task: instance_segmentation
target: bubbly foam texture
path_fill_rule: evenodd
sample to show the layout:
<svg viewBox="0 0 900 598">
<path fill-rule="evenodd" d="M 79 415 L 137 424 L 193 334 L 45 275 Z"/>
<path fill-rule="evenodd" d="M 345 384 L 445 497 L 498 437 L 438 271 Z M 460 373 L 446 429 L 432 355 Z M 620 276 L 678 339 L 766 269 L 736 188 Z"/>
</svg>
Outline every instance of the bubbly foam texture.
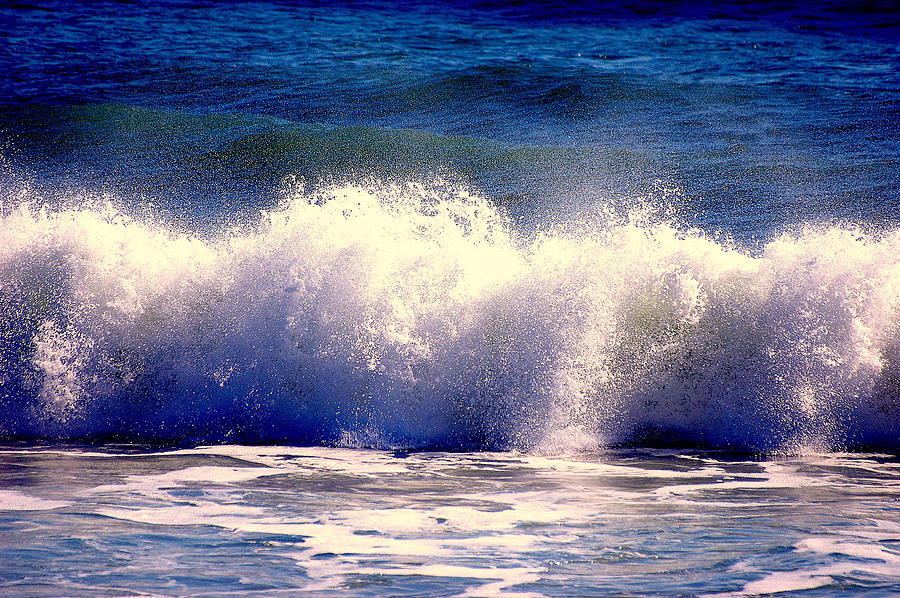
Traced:
<svg viewBox="0 0 900 598">
<path fill-rule="evenodd" d="M 772 240 L 758 256 L 638 215 L 579 233 L 549 233 L 521 240 L 489 200 L 443 182 L 397 186 L 374 182 L 293 193 L 251 228 L 202 240 L 153 222 L 131 220 L 111 207 L 40 212 L 24 205 L 5 215 L 0 226 L 0 436 L 57 438 L 111 437 L 187 442 L 284 441 L 391 447 L 514 448 L 561 450 L 617 442 L 693 442 L 759 450 L 825 450 L 845 446 L 900 446 L 900 230 L 874 236 L 849 228 L 812 228 Z"/>
</svg>

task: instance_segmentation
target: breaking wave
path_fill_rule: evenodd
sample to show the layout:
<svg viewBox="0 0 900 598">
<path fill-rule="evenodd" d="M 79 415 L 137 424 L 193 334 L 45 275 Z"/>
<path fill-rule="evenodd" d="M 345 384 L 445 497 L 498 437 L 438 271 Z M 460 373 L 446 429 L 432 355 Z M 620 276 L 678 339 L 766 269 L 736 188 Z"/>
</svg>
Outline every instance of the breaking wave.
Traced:
<svg viewBox="0 0 900 598">
<path fill-rule="evenodd" d="M 110 206 L 40 211 L 26 202 L 5 213 L 0 224 L 0 438 L 123 439 L 157 442 L 290 442 L 392 447 L 564 449 L 623 443 L 689 443 L 767 451 L 900 445 L 900 230 L 874 235 L 853 228 L 813 227 L 772 239 L 757 255 L 637 213 L 588 227 L 521 238 L 488 199 L 443 181 L 397 185 L 371 182 L 295 190 L 257 222 L 205 240 L 148 219 L 135 221 Z"/>
</svg>

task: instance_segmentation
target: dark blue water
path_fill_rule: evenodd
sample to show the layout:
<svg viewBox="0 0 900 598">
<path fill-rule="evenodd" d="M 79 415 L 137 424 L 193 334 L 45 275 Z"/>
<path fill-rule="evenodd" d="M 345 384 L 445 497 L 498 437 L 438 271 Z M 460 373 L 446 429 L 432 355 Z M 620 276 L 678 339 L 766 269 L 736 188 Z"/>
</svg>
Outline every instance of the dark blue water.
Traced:
<svg viewBox="0 0 900 598">
<path fill-rule="evenodd" d="M 900 445 L 900 193 L 900 25 L 890 5 L 747 3 L 715 8 L 638 2 L 624 5 L 546 3 L 6 2 L 0 12 L 0 438 L 144 439 L 152 442 L 249 441 L 495 449 L 543 444 L 693 443 L 763 450 Z"/>
<path fill-rule="evenodd" d="M 689 223 L 749 240 L 800 222 L 842 220 L 889 226 L 898 217 L 898 91 L 900 63 L 897 19 L 886 2 L 855 7 L 836 4 L 746 3 L 731 7 L 676 7 L 666 3 L 596 4 L 391 3 L 180 3 L 182 2 L 7 4 L 2 10 L 3 31 L 0 130 L 7 167 L 42 187 L 113 191 L 124 201 L 153 202 L 158 210 L 210 217 L 272 203 L 272 191 L 286 174 L 301 175 L 313 183 L 325 177 L 396 176 L 413 179 L 436 172 L 466 180 L 525 220 L 566 213 L 574 206 L 647 194 L 657 179 L 679 189 L 679 216 Z"/>
</svg>

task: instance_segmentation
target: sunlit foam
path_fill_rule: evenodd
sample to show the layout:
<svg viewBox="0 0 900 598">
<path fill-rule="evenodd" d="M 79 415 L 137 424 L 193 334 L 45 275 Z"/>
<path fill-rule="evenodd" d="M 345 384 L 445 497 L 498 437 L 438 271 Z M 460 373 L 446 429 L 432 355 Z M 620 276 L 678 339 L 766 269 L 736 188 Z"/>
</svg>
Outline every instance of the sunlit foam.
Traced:
<svg viewBox="0 0 900 598">
<path fill-rule="evenodd" d="M 202 240 L 148 220 L 133 221 L 111 207 L 41 211 L 7 206 L 0 234 L 0 435 L 56 438 L 114 436 L 165 441 L 284 441 L 340 444 L 344 446 L 583 449 L 597 443 L 686 441 L 765 450 L 825 450 L 838 446 L 897 445 L 900 432 L 897 403 L 900 392 L 900 231 L 875 237 L 847 228 L 813 228 L 772 240 L 757 257 L 672 225 L 635 217 L 567 233 L 547 232 L 529 240 L 517 236 L 502 214 L 484 197 L 441 181 L 402 186 L 371 182 L 294 192 L 253 227 Z"/>
</svg>

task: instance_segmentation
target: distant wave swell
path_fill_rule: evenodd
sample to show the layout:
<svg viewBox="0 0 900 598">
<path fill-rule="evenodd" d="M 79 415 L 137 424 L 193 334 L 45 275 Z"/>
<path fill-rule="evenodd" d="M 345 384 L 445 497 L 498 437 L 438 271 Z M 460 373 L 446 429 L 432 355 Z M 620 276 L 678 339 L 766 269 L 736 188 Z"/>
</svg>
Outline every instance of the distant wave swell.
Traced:
<svg viewBox="0 0 900 598">
<path fill-rule="evenodd" d="M 252 226 L 202 241 L 149 220 L 135 221 L 111 207 L 39 211 L 26 203 L 6 211 L 0 223 L 0 438 L 123 439 L 157 442 L 287 442 L 389 447 L 567 449 L 622 443 L 693 443 L 760 451 L 900 446 L 900 230 L 873 236 L 851 228 L 812 228 L 771 240 L 758 256 L 638 215 L 581 233 L 557 232 L 521 240 L 490 201 L 461 187 L 439 182 L 398 185 L 371 182 L 296 191 Z"/>
</svg>

